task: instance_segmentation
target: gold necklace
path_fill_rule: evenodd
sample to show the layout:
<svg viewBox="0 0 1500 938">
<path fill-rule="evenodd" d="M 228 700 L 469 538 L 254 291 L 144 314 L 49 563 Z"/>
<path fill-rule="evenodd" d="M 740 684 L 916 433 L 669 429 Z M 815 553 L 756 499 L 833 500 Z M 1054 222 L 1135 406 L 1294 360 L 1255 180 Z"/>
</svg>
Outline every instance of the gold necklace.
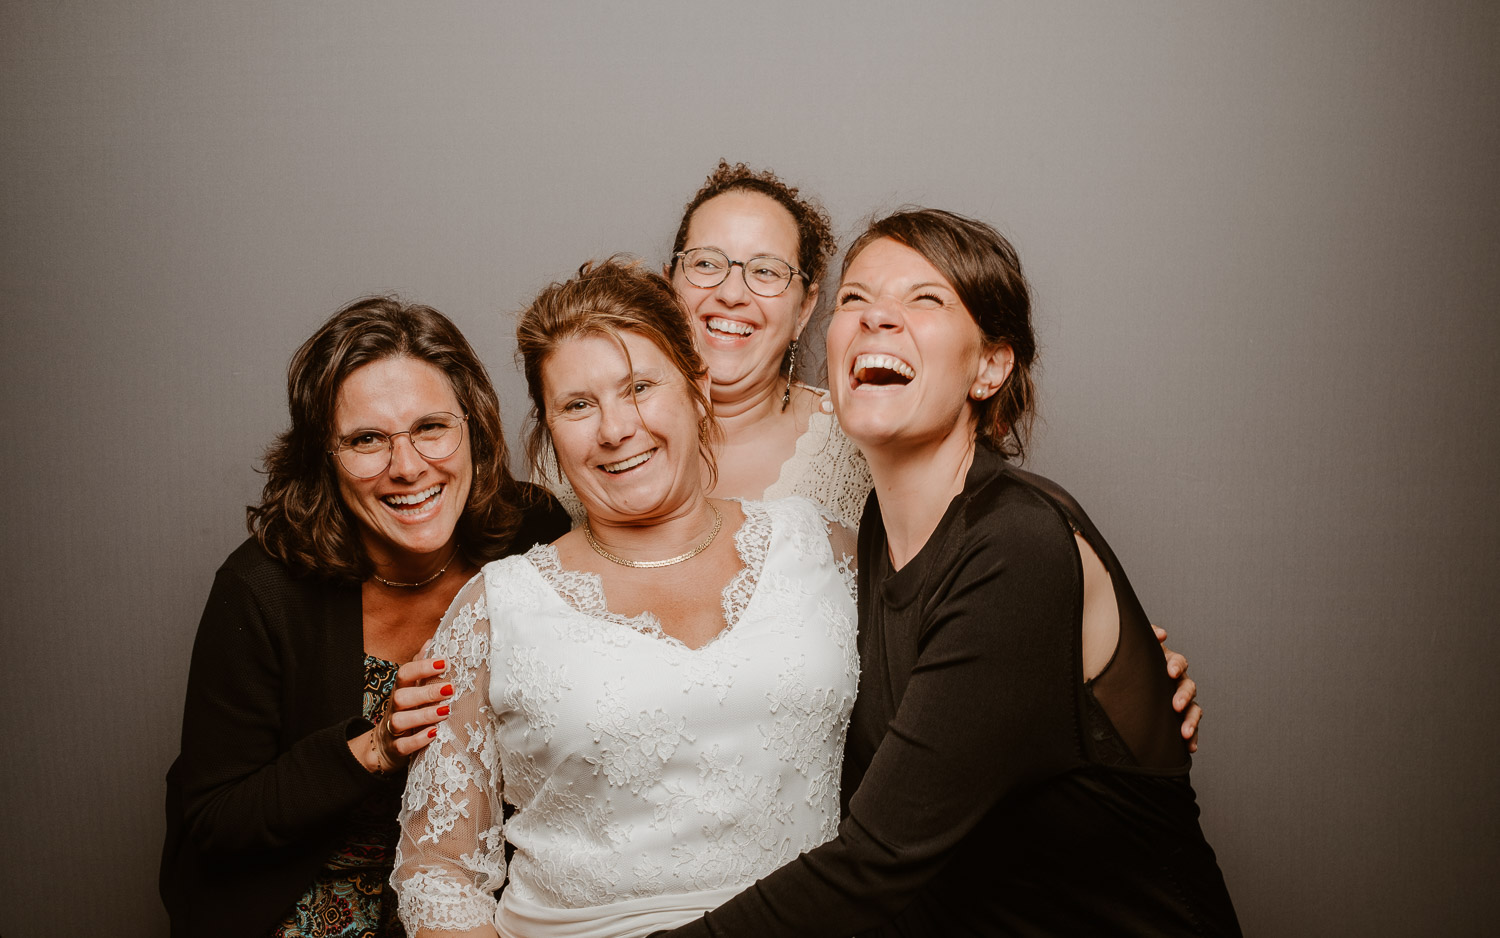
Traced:
<svg viewBox="0 0 1500 938">
<path fill-rule="evenodd" d="M 443 566 L 436 572 L 423 580 L 413 583 L 406 583 L 388 580 L 372 572 L 374 579 L 389 587 L 400 588 L 419 588 L 432 582 L 446 572 L 460 550 L 457 544 L 454 550 Z"/>
<path fill-rule="evenodd" d="M 595 538 L 587 520 L 583 526 L 584 538 L 594 551 L 609 561 L 622 566 L 634 568 L 659 568 L 679 564 L 696 556 L 708 548 L 714 540 L 722 527 L 723 516 L 710 501 L 708 505 L 715 516 L 713 527 L 704 541 L 689 551 L 675 557 L 662 560 L 648 561 L 629 560 L 615 555 L 606 550 Z"/>
</svg>

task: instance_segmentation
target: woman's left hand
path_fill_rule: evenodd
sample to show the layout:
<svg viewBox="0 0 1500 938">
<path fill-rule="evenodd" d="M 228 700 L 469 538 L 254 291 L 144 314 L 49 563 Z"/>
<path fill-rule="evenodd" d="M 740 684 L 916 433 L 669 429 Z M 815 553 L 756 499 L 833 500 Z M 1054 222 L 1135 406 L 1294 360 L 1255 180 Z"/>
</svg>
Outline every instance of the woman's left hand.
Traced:
<svg viewBox="0 0 1500 938">
<path fill-rule="evenodd" d="M 370 733 L 379 774 L 388 774 L 405 766 L 414 754 L 427 746 L 437 735 L 436 725 L 444 721 L 449 713 L 449 704 L 454 691 L 451 683 L 441 680 L 446 670 L 446 662 L 442 659 L 419 658 L 402 665 L 397 671 L 396 684 L 381 720 Z"/>
<path fill-rule="evenodd" d="M 1198 749 L 1199 738 L 1198 727 L 1203 714 L 1203 708 L 1195 702 L 1197 691 L 1196 682 L 1187 676 L 1188 662 L 1184 656 L 1165 647 L 1166 631 L 1152 624 L 1153 629 L 1164 653 L 1168 674 L 1179 682 L 1173 698 L 1173 709 L 1184 714 L 1181 730 L 1183 738 L 1187 740 L 1189 751 L 1195 753 Z"/>
</svg>

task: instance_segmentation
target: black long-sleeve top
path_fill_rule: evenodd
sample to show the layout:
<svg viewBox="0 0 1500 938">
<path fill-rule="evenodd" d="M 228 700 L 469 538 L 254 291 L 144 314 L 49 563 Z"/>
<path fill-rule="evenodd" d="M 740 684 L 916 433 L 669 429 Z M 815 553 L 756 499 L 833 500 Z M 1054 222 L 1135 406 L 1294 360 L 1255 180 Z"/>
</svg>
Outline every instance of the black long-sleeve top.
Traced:
<svg viewBox="0 0 1500 938">
<path fill-rule="evenodd" d="M 405 772 L 386 778 L 370 774 L 348 749 L 347 740 L 371 728 L 362 715 L 364 681 L 363 619 L 360 586 L 294 574 L 250 539 L 233 552 L 218 571 L 201 619 L 192 654 L 182 732 L 182 748 L 167 777 L 167 831 L 159 884 L 175 938 L 257 938 L 270 932 L 312 882 L 318 870 L 340 844 L 350 812 L 376 790 L 404 785 Z M 512 552 L 555 539 L 570 528 L 569 518 L 554 498 L 527 485 L 525 515 L 511 546 Z"/>
<path fill-rule="evenodd" d="M 860 685 L 848 735 L 843 782 L 845 815 L 836 838 L 770 875 L 702 919 L 668 933 L 677 936 L 1018 935 L 1239 935 L 1239 927 L 1215 857 L 1201 831 L 1186 751 L 1170 701 L 1174 689 L 1147 620 L 1116 558 L 1077 503 L 1053 482 L 1010 468 L 999 455 L 980 446 L 964 485 L 924 547 L 899 572 L 891 566 L 878 500 L 872 493 L 861 524 L 858 573 Z M 1090 543 L 1112 577 L 1121 617 L 1118 649 L 1105 670 L 1089 683 L 1082 680 L 1082 574 L 1074 529 Z"/>
</svg>

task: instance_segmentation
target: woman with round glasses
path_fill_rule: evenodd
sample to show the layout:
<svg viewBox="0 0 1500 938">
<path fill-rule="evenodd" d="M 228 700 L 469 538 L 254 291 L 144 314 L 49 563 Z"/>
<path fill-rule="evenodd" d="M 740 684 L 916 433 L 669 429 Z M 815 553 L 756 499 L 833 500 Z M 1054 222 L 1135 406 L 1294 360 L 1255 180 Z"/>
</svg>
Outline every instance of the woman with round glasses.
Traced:
<svg viewBox="0 0 1500 938">
<path fill-rule="evenodd" d="M 713 448 L 719 469 L 712 496 L 774 499 L 797 494 L 811 499 L 853 529 L 870 488 L 868 470 L 856 447 L 839 431 L 826 392 L 795 380 L 805 341 L 803 333 L 816 306 L 820 281 L 834 247 L 831 222 L 822 207 L 772 173 L 721 161 L 686 206 L 665 271 L 689 315 L 698 345 L 709 370 L 710 394 L 725 437 Z M 578 523 L 583 511 L 563 476 L 544 457 L 537 478 L 556 493 Z"/>
<path fill-rule="evenodd" d="M 564 511 L 545 491 L 510 478 L 496 396 L 485 370 L 458 329 L 438 311 L 384 297 L 357 301 L 332 316 L 294 355 L 288 374 L 289 427 L 269 449 L 261 504 L 248 509 L 249 538 L 219 569 L 195 639 L 179 755 L 168 776 L 168 830 L 161 884 L 175 936 L 401 936 L 390 889 L 399 799 L 408 759 L 434 738 L 454 692 L 445 660 L 416 657 L 461 586 L 484 563 L 558 536 L 570 527 Z"/>
</svg>

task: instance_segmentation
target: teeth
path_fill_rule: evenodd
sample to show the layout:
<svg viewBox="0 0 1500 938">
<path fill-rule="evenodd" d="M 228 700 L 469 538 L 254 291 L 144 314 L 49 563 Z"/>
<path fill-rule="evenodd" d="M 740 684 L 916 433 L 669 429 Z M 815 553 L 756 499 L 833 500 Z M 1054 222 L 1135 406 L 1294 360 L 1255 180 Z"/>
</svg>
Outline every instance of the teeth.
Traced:
<svg viewBox="0 0 1500 938">
<path fill-rule="evenodd" d="M 382 497 L 386 503 L 395 506 L 401 506 L 421 503 L 432 497 L 441 491 L 443 485 L 439 484 L 421 492 L 405 495 L 395 495 Z"/>
<path fill-rule="evenodd" d="M 652 449 L 624 460 L 610 464 L 602 464 L 601 468 L 608 472 L 615 473 L 621 472 L 642 464 L 651 458 L 656 450 Z"/>
<path fill-rule="evenodd" d="M 881 354 L 864 354 L 856 357 L 854 365 L 855 374 L 870 369 L 882 369 L 891 371 L 909 380 L 915 377 L 915 372 L 913 368 L 903 361 L 893 356 Z"/>
<path fill-rule="evenodd" d="M 745 336 L 751 335 L 755 328 L 748 324 L 717 317 L 711 317 L 706 322 L 707 327 L 712 331 Z"/>
</svg>

